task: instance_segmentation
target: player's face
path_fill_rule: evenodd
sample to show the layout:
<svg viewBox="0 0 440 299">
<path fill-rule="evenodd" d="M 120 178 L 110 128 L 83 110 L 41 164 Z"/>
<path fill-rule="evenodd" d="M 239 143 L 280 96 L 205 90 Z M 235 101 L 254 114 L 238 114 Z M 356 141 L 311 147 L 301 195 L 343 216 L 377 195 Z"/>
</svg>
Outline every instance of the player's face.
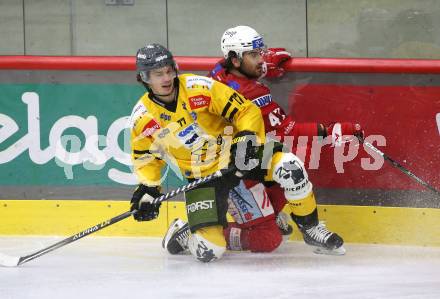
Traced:
<svg viewBox="0 0 440 299">
<path fill-rule="evenodd" d="M 152 70 L 149 73 L 149 81 L 148 83 L 154 94 L 159 95 L 169 95 L 173 93 L 174 89 L 174 80 L 176 73 L 172 66 L 168 65 L 163 67 Z"/>
<path fill-rule="evenodd" d="M 260 49 L 257 49 L 243 53 L 243 57 L 241 65 L 241 69 L 244 71 L 247 76 L 251 77 L 258 78 L 262 75 L 263 71 L 263 65 L 264 61 L 262 55 L 262 50 Z"/>
</svg>

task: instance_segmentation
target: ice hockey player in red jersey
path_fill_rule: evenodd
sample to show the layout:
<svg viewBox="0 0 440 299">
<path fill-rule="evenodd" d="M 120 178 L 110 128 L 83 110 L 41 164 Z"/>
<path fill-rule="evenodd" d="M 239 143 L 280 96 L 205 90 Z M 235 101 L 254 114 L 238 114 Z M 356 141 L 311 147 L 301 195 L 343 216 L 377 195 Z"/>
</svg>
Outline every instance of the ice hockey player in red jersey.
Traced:
<svg viewBox="0 0 440 299">
<path fill-rule="evenodd" d="M 240 185 L 231 190 L 229 198 L 229 214 L 234 218 L 235 222 L 230 224 L 224 231 L 227 242 L 228 248 L 234 250 L 250 250 L 254 252 L 271 252 L 281 244 L 282 238 L 280 231 L 287 234 L 292 231 L 287 225 L 286 215 L 290 215 L 301 231 L 306 243 L 316 248 L 315 252 L 331 254 L 344 254 L 343 241 L 341 237 L 327 229 L 324 223 L 319 221 L 312 186 L 307 177 L 304 166 L 301 161 L 297 159 L 301 173 L 309 185 L 307 194 L 296 195 L 287 193 L 279 184 L 260 183 L 251 179 L 242 180 Z M 341 134 L 349 135 L 361 133 L 360 129 L 350 123 L 344 123 L 328 127 L 315 123 L 295 123 L 272 98 L 269 88 L 257 80 L 265 75 L 272 78 L 282 76 L 284 71 L 280 64 L 290 58 L 290 54 L 283 49 L 279 48 L 266 49 L 262 37 L 253 29 L 247 26 L 238 26 L 233 28 L 226 30 L 221 39 L 221 47 L 225 59 L 216 65 L 210 76 L 240 92 L 248 99 L 253 101 L 261 110 L 263 117 L 266 132 L 272 132 L 283 140 L 284 136 L 319 136 L 326 137 L 334 128 L 342 130 Z M 171 225 L 165 238 L 164 243 L 184 227 L 184 221 L 176 220 Z"/>
<path fill-rule="evenodd" d="M 292 56 L 283 48 L 272 48 L 266 49 L 262 38 L 253 28 L 246 26 L 238 26 L 226 30 L 221 39 L 221 49 L 224 55 L 224 59 L 216 65 L 209 75 L 213 78 L 237 90 L 260 108 L 263 116 L 266 133 L 272 133 L 282 142 L 285 136 L 293 136 L 295 141 L 301 136 L 307 136 L 309 141 L 315 136 L 325 137 L 338 135 L 358 135 L 362 133 L 359 125 L 346 122 L 333 124 L 327 127 L 318 123 L 297 123 L 273 100 L 269 87 L 259 81 L 262 77 L 271 78 L 281 78 L 285 72 L 281 65 Z M 310 207 L 314 207 L 312 212 L 307 214 L 302 211 L 295 213 L 295 200 L 288 200 L 278 186 L 266 186 L 265 190 L 274 208 L 274 212 L 278 215 L 278 224 L 286 223 L 285 212 L 289 213 L 302 233 L 306 243 L 313 246 L 318 246 L 318 253 L 342 254 L 346 251 L 342 248 L 342 238 L 329 231 L 322 222 L 319 222 L 315 203 Z M 268 234 L 264 237 L 258 231 L 260 226 L 264 228 L 264 224 L 253 223 L 243 226 L 235 219 L 241 229 L 242 239 L 246 240 L 250 248 L 256 243 L 266 242 Z M 337 248 L 332 248 L 326 244 L 332 235 L 336 238 L 340 238 L 341 246 Z M 238 234 L 234 225 L 224 232 L 231 238 L 236 239 Z M 245 238 L 249 230 L 255 238 Z M 244 185 L 252 185 L 251 181 L 245 180 Z M 284 207 L 286 201 L 292 205 L 288 206 Z M 296 152 L 294 147 L 291 152 Z"/>
</svg>

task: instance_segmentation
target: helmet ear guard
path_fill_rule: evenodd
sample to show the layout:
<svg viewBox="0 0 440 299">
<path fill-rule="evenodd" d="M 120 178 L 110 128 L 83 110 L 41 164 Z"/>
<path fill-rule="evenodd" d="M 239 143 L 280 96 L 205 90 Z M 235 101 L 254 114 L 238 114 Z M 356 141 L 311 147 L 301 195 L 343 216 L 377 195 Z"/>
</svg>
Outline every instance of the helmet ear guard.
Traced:
<svg viewBox="0 0 440 299">
<path fill-rule="evenodd" d="M 139 75 L 142 81 L 143 82 L 148 83 L 149 78 L 148 73 L 148 71 L 142 71 L 138 73 L 140 74 Z"/>
</svg>

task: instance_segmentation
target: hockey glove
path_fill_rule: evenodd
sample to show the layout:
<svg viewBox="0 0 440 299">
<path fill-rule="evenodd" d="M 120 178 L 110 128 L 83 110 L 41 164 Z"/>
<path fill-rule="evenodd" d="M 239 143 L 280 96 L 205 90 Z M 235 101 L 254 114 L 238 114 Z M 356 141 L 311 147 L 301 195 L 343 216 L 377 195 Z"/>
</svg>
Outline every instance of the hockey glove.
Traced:
<svg viewBox="0 0 440 299">
<path fill-rule="evenodd" d="M 263 59 L 265 63 L 266 68 L 264 77 L 270 79 L 279 78 L 284 76 L 285 72 L 284 68 L 280 65 L 291 58 L 291 53 L 287 52 L 285 48 L 270 48 L 263 52 Z"/>
<path fill-rule="evenodd" d="M 363 139 L 364 135 L 364 132 L 359 124 L 355 124 L 348 122 L 342 122 L 340 123 L 333 123 L 326 127 L 326 136 L 323 137 L 331 136 L 331 142 L 332 146 L 339 146 L 351 140 L 350 136 L 354 136 L 358 138 Z"/>
<path fill-rule="evenodd" d="M 231 163 L 235 165 L 238 170 L 235 175 L 238 177 L 242 177 L 246 175 L 253 169 L 259 165 L 258 153 L 259 147 L 255 144 L 257 144 L 256 136 L 254 132 L 248 131 L 239 131 L 234 137 L 232 141 L 231 150 Z"/>
<path fill-rule="evenodd" d="M 144 184 L 139 184 L 133 194 L 131 201 L 131 211 L 136 210 L 138 211 L 133 214 L 134 219 L 138 221 L 149 221 L 154 219 L 158 217 L 159 213 L 159 209 L 162 202 L 155 203 L 151 203 L 154 199 L 162 195 L 159 191 L 157 187 L 151 187 L 143 185 Z"/>
</svg>

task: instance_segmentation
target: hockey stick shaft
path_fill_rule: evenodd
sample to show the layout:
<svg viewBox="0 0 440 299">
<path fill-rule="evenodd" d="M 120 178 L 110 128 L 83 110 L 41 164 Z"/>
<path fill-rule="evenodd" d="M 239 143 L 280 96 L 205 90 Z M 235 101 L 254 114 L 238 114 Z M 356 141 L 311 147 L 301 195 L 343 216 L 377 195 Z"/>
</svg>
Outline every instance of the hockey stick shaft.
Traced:
<svg viewBox="0 0 440 299">
<path fill-rule="evenodd" d="M 136 209 L 132 211 L 128 211 L 103 222 L 95 225 L 43 249 L 29 255 L 18 257 L 7 256 L 0 254 L 0 265 L 3 266 L 14 267 L 30 261 L 57 249 L 80 239 L 127 218 L 137 212 Z M 206 183 L 223 176 L 228 173 L 232 172 L 235 168 L 231 168 L 222 172 L 218 171 L 212 174 L 194 181 L 190 183 L 171 191 L 159 197 L 154 199 L 153 203 L 158 203 L 166 200 L 176 195 L 189 190 L 204 183 Z"/>
<path fill-rule="evenodd" d="M 116 223 L 127 218 L 132 215 L 136 211 L 128 211 L 124 213 L 103 222 L 76 234 L 58 242 L 50 246 L 40 250 L 32 254 L 22 257 L 20 257 L 17 265 L 20 265 L 57 249 L 80 239 L 84 237 Z"/>
<path fill-rule="evenodd" d="M 409 170 L 393 159 L 378 149 L 370 143 L 359 137 L 358 137 L 361 143 L 362 141 L 365 146 L 366 146 L 381 156 L 392 165 L 411 178 L 423 186 L 431 191 L 435 194 L 440 197 L 440 192 L 435 188 L 414 174 Z"/>
</svg>

